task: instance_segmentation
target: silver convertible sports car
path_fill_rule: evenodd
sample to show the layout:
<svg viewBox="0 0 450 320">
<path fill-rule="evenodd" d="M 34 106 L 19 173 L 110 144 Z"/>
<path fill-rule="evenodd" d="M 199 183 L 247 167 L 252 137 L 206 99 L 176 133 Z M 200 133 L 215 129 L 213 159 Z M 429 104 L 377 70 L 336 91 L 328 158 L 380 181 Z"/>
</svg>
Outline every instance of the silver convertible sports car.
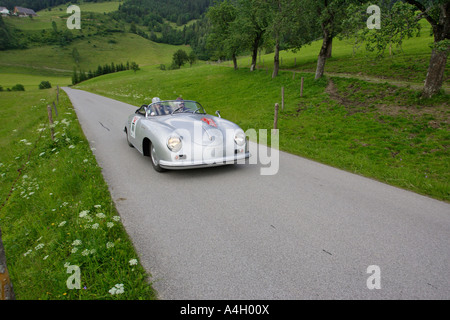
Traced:
<svg viewBox="0 0 450 320">
<path fill-rule="evenodd" d="M 133 114 L 129 116 L 124 130 L 129 145 L 136 148 L 140 153 L 151 158 L 154 169 L 159 172 L 169 169 L 182 169 L 233 164 L 250 157 L 248 149 L 248 140 L 243 130 L 237 125 L 220 117 L 220 113 L 216 111 L 217 117 L 209 115 L 198 102 L 187 100 L 177 100 L 161 101 L 156 97 L 151 105 L 143 105 Z"/>
</svg>

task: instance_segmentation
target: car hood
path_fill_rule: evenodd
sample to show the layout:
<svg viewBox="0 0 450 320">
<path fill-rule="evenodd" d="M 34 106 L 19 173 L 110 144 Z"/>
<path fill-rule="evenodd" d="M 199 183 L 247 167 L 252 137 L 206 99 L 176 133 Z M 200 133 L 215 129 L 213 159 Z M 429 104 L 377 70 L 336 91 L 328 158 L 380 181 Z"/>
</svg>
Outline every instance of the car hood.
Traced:
<svg viewBox="0 0 450 320">
<path fill-rule="evenodd" d="M 237 125 L 227 120 L 206 114 L 176 114 L 172 115 L 158 117 L 157 122 L 165 127 L 172 133 L 181 135 L 185 139 L 186 135 L 190 135 L 192 143 L 207 145 L 223 143 L 223 139 L 231 132 L 234 136 L 234 131 L 227 131 L 228 130 L 235 130 L 240 128 Z"/>
</svg>

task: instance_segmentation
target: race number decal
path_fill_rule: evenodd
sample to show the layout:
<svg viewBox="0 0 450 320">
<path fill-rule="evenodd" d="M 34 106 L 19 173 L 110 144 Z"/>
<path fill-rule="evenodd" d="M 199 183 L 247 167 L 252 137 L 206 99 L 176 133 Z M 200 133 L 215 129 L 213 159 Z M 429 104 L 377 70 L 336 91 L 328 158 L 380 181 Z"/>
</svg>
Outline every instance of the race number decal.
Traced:
<svg viewBox="0 0 450 320">
<path fill-rule="evenodd" d="M 214 121 L 214 120 L 209 118 L 203 117 L 201 120 L 211 126 L 217 127 L 217 125 Z"/>
<path fill-rule="evenodd" d="M 135 116 L 132 120 L 131 123 L 130 132 L 130 136 L 133 138 L 135 138 L 136 131 L 136 127 L 138 122 L 140 118 L 139 116 Z"/>
</svg>

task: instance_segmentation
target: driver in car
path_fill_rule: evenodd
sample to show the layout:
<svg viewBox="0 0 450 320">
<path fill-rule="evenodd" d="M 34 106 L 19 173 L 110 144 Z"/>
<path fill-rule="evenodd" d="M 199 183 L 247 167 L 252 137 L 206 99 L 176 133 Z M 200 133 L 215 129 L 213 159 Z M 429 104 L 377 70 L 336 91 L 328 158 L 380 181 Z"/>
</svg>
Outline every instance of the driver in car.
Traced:
<svg viewBox="0 0 450 320">
<path fill-rule="evenodd" d="M 165 115 L 166 113 L 164 106 L 159 102 L 161 102 L 160 98 L 156 97 L 155 96 L 152 100 L 153 107 L 157 115 Z"/>
</svg>

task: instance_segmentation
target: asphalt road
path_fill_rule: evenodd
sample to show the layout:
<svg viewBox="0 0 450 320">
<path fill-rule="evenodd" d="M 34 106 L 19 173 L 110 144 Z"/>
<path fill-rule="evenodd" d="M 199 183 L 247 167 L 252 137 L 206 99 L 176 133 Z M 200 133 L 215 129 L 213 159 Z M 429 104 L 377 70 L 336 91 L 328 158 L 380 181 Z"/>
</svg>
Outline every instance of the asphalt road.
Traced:
<svg viewBox="0 0 450 320">
<path fill-rule="evenodd" d="M 261 164 L 247 164 L 192 170 L 157 173 L 151 166 L 150 160 L 128 146 L 123 129 L 127 116 L 135 111 L 137 107 L 82 91 L 64 88 L 72 102 L 86 136 L 92 147 L 127 231 L 139 255 L 141 263 L 152 275 L 153 284 L 161 299 L 423 299 L 450 299 L 450 205 L 410 192 L 292 155 L 280 152 L 280 166 L 277 175 L 261 175 Z"/>
</svg>

